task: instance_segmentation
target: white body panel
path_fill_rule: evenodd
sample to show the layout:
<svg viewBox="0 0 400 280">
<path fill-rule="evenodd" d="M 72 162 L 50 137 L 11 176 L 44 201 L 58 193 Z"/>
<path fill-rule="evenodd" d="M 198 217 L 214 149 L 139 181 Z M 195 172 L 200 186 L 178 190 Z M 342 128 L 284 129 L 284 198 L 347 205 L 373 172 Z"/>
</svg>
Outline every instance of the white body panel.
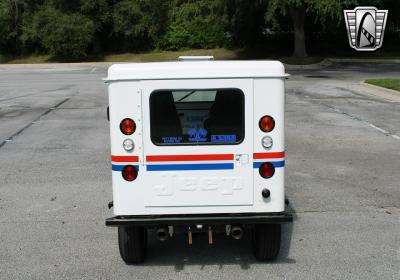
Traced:
<svg viewBox="0 0 400 280">
<path fill-rule="evenodd" d="M 147 63 L 112 66 L 109 71 L 109 92 L 111 153 L 113 157 L 113 169 L 112 173 L 114 213 L 118 216 L 158 214 L 246 213 L 259 212 L 284 212 L 284 72 L 282 64 L 278 62 L 223 62 L 205 61 L 198 62 Z M 150 139 L 150 113 L 149 98 L 152 91 L 166 89 L 222 89 L 231 88 L 240 89 L 244 94 L 245 130 L 244 139 L 241 143 L 233 145 L 197 145 L 157 146 Z M 127 136 L 121 133 L 119 126 L 120 121 L 126 118 L 132 118 L 137 123 L 137 130 L 133 135 Z M 122 178 L 120 169 L 127 164 L 138 166 L 138 178 L 130 183 Z M 275 175 L 267 180 L 260 176 L 257 164 L 267 162 L 275 162 Z M 262 132 L 259 127 L 259 119 L 267 114 L 275 118 L 275 129 L 269 133 Z M 266 135 L 273 137 L 273 148 L 267 152 L 261 145 L 261 139 Z M 127 137 L 135 141 L 135 150 L 131 153 L 126 152 L 121 145 Z M 207 160 L 185 160 L 186 155 L 193 156 L 216 155 L 222 158 Z M 215 167 L 209 170 L 194 170 L 189 168 L 198 164 Z M 187 166 L 189 170 L 162 170 L 166 166 Z M 266 199 L 260 195 L 263 188 L 268 188 L 272 195 Z M 166 160 L 165 156 L 179 156 L 173 159 Z M 151 65 L 156 68 L 151 79 Z M 209 74 L 203 72 L 209 68 Z"/>
</svg>

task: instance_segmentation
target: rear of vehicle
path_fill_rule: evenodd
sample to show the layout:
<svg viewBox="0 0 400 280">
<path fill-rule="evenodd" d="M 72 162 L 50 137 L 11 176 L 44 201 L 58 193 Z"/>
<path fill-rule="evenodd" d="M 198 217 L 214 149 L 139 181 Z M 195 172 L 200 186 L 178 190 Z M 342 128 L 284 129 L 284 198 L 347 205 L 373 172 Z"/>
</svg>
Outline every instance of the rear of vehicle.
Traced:
<svg viewBox="0 0 400 280">
<path fill-rule="evenodd" d="M 253 231 L 254 251 L 257 258 L 263 260 L 275 259 L 279 251 L 281 235 L 280 223 L 291 222 L 291 216 L 285 213 L 284 178 L 284 68 L 280 62 L 242 61 L 184 61 L 178 62 L 125 64 L 111 66 L 108 73 L 113 196 L 114 217 L 106 220 L 106 225 L 118 226 L 120 251 L 123 259 L 129 264 L 144 260 L 147 232 L 154 229 L 159 240 L 163 240 L 183 232 L 191 245 L 193 232 L 207 232 L 209 243 L 213 243 L 213 233 L 221 231 L 239 240 L 247 228 Z"/>
</svg>

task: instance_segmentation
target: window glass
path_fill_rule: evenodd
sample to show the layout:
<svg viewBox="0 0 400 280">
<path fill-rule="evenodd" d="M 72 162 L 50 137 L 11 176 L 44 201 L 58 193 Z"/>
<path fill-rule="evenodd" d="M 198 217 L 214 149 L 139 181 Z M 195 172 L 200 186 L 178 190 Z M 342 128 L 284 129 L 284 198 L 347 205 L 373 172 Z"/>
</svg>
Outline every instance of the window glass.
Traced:
<svg viewBox="0 0 400 280">
<path fill-rule="evenodd" d="M 157 145 L 215 145 L 230 145 L 242 142 L 244 135 L 244 95 L 242 91 L 238 89 L 222 89 L 198 90 L 195 89 L 191 90 L 160 90 L 153 92 L 150 96 L 150 112 L 151 140 Z"/>
</svg>

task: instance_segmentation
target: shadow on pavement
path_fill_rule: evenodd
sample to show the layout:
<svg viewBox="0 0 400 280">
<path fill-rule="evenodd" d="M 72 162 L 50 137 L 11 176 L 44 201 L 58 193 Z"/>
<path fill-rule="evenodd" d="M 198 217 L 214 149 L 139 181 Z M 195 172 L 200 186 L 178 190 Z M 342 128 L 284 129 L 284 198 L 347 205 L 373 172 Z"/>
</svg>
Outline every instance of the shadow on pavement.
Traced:
<svg viewBox="0 0 400 280">
<path fill-rule="evenodd" d="M 242 240 L 236 240 L 222 233 L 214 234 L 214 244 L 208 245 L 208 238 L 206 233 L 193 236 L 193 245 L 188 245 L 188 241 L 186 235 L 182 234 L 177 234 L 163 242 L 157 240 L 154 233 L 150 232 L 148 238 L 148 248 L 146 260 L 144 264 L 134 266 L 174 266 L 176 271 L 183 271 L 186 266 L 201 266 L 201 269 L 210 265 L 218 265 L 221 270 L 224 265 L 237 265 L 244 270 L 250 269 L 252 264 L 260 264 L 264 263 L 256 260 L 252 251 L 251 235 L 252 233 L 250 229 L 246 229 Z M 266 265 L 283 264 L 281 263 L 291 264 L 296 263 L 296 260 L 289 258 L 290 244 L 292 239 L 293 227 L 293 223 L 283 225 L 282 230 L 281 250 L 277 260 L 265 263 Z M 294 210 L 289 204 L 287 211 L 293 213 L 295 221 L 297 217 Z"/>
</svg>

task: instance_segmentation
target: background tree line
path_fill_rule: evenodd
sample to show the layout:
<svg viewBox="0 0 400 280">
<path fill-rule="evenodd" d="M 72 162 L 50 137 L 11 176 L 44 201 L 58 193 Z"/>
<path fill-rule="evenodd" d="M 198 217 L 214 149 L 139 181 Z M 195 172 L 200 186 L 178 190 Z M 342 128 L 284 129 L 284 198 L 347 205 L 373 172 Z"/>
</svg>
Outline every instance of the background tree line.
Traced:
<svg viewBox="0 0 400 280">
<path fill-rule="evenodd" d="M 342 8 L 353 8 L 357 5 L 374 5 L 380 8 L 390 9 L 384 46 L 388 49 L 400 49 L 400 1 L 396 0 L 228 0 L 42 0 L 0 0 L 0 54 L 15 56 L 33 54 L 46 54 L 73 59 L 100 55 L 106 53 L 147 51 L 156 49 L 165 50 L 177 50 L 187 48 L 258 48 L 276 55 L 294 52 L 295 56 L 306 56 L 307 52 L 320 53 L 348 49 L 347 37 L 342 16 Z"/>
</svg>

